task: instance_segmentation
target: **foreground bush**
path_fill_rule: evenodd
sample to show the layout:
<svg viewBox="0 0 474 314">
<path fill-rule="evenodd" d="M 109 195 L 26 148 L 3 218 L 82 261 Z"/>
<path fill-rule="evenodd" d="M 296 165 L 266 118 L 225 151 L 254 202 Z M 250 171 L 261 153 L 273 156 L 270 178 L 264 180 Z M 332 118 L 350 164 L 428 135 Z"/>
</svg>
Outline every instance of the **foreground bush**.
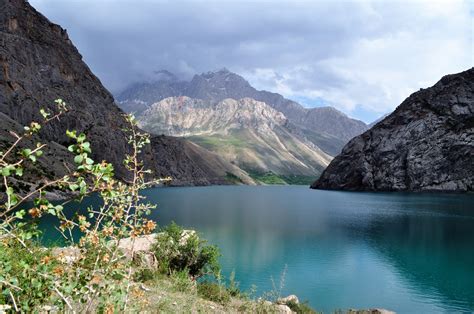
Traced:
<svg viewBox="0 0 474 314">
<path fill-rule="evenodd" d="M 187 271 L 190 276 L 194 279 L 207 275 L 218 276 L 220 272 L 219 258 L 220 254 L 218 248 L 212 245 L 207 245 L 205 241 L 200 239 L 194 231 L 186 231 L 182 228 L 173 222 L 173 223 L 163 229 L 158 233 L 156 241 L 153 247 L 153 251 L 158 261 L 160 271 L 169 274 L 176 272 Z"/>
<path fill-rule="evenodd" d="M 45 144 L 37 143 L 32 147 L 23 147 L 24 142 L 34 140 L 44 124 L 60 118 L 67 113 L 66 103 L 57 99 L 57 112 L 41 111 L 43 122 L 33 122 L 24 128 L 24 134 L 10 133 L 14 138 L 13 144 L 0 154 L 0 170 L 4 202 L 0 207 L 0 303 L 18 312 L 40 312 L 43 305 L 54 306 L 60 311 L 86 312 L 95 311 L 122 311 L 130 309 L 130 296 L 136 287 L 132 277 L 133 269 L 134 250 L 132 241 L 131 256 L 126 256 L 118 247 L 119 241 L 126 237 L 135 237 L 153 232 L 156 223 L 144 217 L 155 207 L 143 201 L 140 190 L 163 181 L 162 179 L 146 181 L 145 175 L 150 176 L 150 172 L 146 170 L 140 160 L 142 149 L 149 141 L 148 135 L 139 131 L 132 116 L 125 117 L 130 126 L 127 130 L 130 153 L 125 156 L 124 164 L 130 173 L 130 181 L 124 182 L 115 179 L 113 166 L 105 161 L 98 163 L 92 161 L 90 145 L 84 134 L 68 131 L 67 135 L 73 143 L 67 148 L 72 154 L 76 167 L 63 177 L 45 181 L 32 190 L 20 195 L 14 189 L 12 183 L 21 179 L 25 167 L 41 158 Z M 39 242 L 40 233 L 36 223 L 47 214 L 57 217 L 61 223 L 56 227 L 67 245 L 78 247 L 75 256 L 63 256 L 68 253 L 53 254 L 50 249 L 42 248 Z M 45 199 L 45 190 L 60 189 L 74 194 L 79 200 L 91 193 L 96 193 L 102 198 L 103 204 L 100 208 L 86 208 L 86 215 L 65 213 L 62 204 L 54 204 Z M 33 199 L 33 206 L 25 211 L 25 203 Z"/>
</svg>

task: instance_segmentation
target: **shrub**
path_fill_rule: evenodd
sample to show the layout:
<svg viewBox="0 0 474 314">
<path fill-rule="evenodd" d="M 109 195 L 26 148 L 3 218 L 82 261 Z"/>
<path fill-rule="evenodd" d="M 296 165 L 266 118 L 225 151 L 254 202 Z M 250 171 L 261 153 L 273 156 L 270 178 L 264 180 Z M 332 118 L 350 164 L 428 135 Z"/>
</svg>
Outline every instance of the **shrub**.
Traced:
<svg viewBox="0 0 474 314">
<path fill-rule="evenodd" d="M 218 248 L 212 245 L 207 245 L 206 241 L 202 240 L 193 232 L 188 232 L 173 222 L 168 226 L 162 229 L 157 236 L 157 240 L 152 249 L 156 256 L 161 271 L 170 274 L 187 270 L 189 274 L 194 280 L 205 275 L 218 276 L 220 269 L 219 260 L 220 254 Z"/>
<path fill-rule="evenodd" d="M 197 289 L 199 295 L 205 299 L 222 304 L 224 305 L 230 301 L 231 297 L 230 293 L 228 292 L 226 288 L 221 285 L 217 283 L 208 281 L 205 281 L 198 284 Z"/>
<path fill-rule="evenodd" d="M 155 228 L 155 222 L 144 218 L 154 206 L 144 202 L 140 190 L 170 179 L 145 180 L 145 176 L 151 176 L 140 160 L 143 147 L 150 143 L 148 134 L 141 133 L 133 116 L 124 116 L 130 127 L 125 130 L 130 148 L 123 162 L 133 180 L 126 182 L 115 180 L 113 166 L 105 161 L 96 164 L 91 158 L 91 148 L 85 134 L 72 131 L 65 132 L 73 143 L 68 148 L 77 167 L 62 177 L 41 182 L 34 190 L 22 195 L 15 191 L 14 183 L 23 176 L 25 165 L 36 162 L 42 155 L 45 144 L 40 143 L 28 148 L 21 147 L 26 140 L 35 140 L 43 125 L 60 118 L 68 110 L 63 100 L 56 100 L 57 113 L 41 110 L 42 122 L 32 122 L 24 128 L 24 134 L 9 133 L 14 137 L 13 144 L 4 151 L 0 151 L 0 165 L 1 187 L 4 192 L 4 203 L 0 205 L 0 303 L 5 304 L 17 312 L 41 312 L 41 305 L 57 305 L 59 311 L 82 312 L 119 312 L 130 310 L 129 296 L 134 284 L 133 279 L 134 241 L 132 241 L 131 256 L 127 256 L 118 246 L 119 241 L 126 237 L 134 238 L 143 234 L 150 234 Z M 45 191 L 52 188 L 66 190 L 75 195 L 80 200 L 93 192 L 101 196 L 103 205 L 98 208 L 87 207 L 85 216 L 77 213 L 72 218 L 63 211 L 63 204 L 53 204 L 45 198 Z M 74 258 L 61 253 L 54 255 L 52 251 L 41 247 L 38 240 L 40 235 L 37 225 L 38 220 L 47 215 L 59 218 L 60 224 L 57 228 L 68 244 L 76 249 Z M 32 207 L 27 211 L 23 206 L 32 199 Z"/>
<path fill-rule="evenodd" d="M 191 280 L 190 276 L 189 278 L 189 273 L 187 269 L 185 269 L 180 271 L 176 271 L 171 275 L 171 279 L 173 284 L 174 289 L 179 292 L 189 292 L 195 285 L 195 281 Z"/>
<path fill-rule="evenodd" d="M 293 301 L 289 301 L 286 305 L 294 312 L 295 312 L 298 314 L 316 314 L 317 312 L 310 307 L 308 303 L 308 301 L 306 301 L 302 303 L 297 303 Z"/>
</svg>

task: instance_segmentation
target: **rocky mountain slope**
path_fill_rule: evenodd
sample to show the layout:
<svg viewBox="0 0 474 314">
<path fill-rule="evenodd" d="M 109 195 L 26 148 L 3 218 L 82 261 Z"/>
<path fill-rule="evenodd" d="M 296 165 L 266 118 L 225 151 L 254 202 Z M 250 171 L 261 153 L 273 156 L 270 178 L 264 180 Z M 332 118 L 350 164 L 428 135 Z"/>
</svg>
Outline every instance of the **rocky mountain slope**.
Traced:
<svg viewBox="0 0 474 314">
<path fill-rule="evenodd" d="M 140 126 L 151 133 L 187 137 L 192 141 L 216 153 L 244 170 L 261 173 L 270 172 L 280 175 L 311 176 L 318 176 L 332 158 L 310 142 L 301 140 L 293 135 L 287 127 L 288 121 L 284 115 L 266 104 L 250 98 L 245 98 L 238 100 L 228 98 L 216 103 L 182 96 L 167 98 L 150 106 L 143 114 L 139 116 Z"/>
<path fill-rule="evenodd" d="M 69 155 L 65 150 L 70 140 L 64 135 L 67 128 L 86 133 L 92 145 L 94 160 L 108 160 L 115 165 L 117 175 L 123 179 L 127 174 L 121 162 L 128 148 L 122 129 L 126 126 L 122 111 L 115 105 L 114 99 L 83 61 L 82 57 L 70 40 L 66 31 L 58 25 L 52 23 L 24 0 L 0 0 L 0 117 L 2 125 L 0 135 L 0 150 L 10 144 L 13 138 L 8 132 L 9 127 L 19 128 L 33 120 L 40 120 L 39 109 L 43 107 L 52 109 L 54 99 L 63 98 L 70 106 L 70 112 L 59 121 L 55 121 L 40 131 L 39 137 L 49 147 L 45 154 L 45 161 L 31 168 L 29 182 L 35 182 L 47 176 L 60 175 L 69 161 Z M 152 146 L 147 150 L 144 158 L 147 165 L 158 176 L 172 176 L 173 184 L 202 185 L 227 183 L 226 177 L 228 172 L 237 174 L 244 180 L 252 181 L 236 167 L 207 151 L 185 140 L 165 137 L 154 137 L 152 141 Z"/>
<path fill-rule="evenodd" d="M 259 91 L 254 88 L 242 77 L 225 69 L 213 72 L 209 72 L 194 76 L 191 81 L 180 81 L 175 77 L 168 76 L 164 79 L 159 79 L 151 83 L 135 84 L 117 96 L 118 103 L 124 110 L 129 112 L 134 111 L 140 113 L 153 103 L 172 96 L 184 96 L 214 102 L 218 102 L 228 98 L 236 99 L 249 98 L 264 102 L 285 115 L 294 126 L 296 133 L 311 141 L 326 152 L 332 155 L 337 154 L 347 141 L 368 129 L 364 122 L 350 118 L 332 107 L 325 107 L 308 109 L 293 101 L 286 99 L 279 94 L 265 91 Z"/>
<path fill-rule="evenodd" d="M 445 76 L 432 87 L 418 91 L 406 99 L 394 112 L 363 134 L 351 140 L 344 148 L 341 154 L 334 159 L 319 179 L 311 187 L 322 189 L 364 190 L 404 191 L 473 191 L 474 185 L 474 67 L 461 73 Z"/>
</svg>

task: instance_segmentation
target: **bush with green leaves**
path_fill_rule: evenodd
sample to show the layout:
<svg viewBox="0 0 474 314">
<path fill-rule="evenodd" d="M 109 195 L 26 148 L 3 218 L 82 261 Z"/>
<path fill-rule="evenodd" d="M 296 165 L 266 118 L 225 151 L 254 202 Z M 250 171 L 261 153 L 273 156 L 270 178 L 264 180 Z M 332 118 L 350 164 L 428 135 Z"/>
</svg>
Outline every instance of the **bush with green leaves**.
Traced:
<svg viewBox="0 0 474 314">
<path fill-rule="evenodd" d="M 145 217 L 155 206 L 145 202 L 140 190 L 170 179 L 145 180 L 145 176 L 150 177 L 150 171 L 146 170 L 140 159 L 143 147 L 150 142 L 148 134 L 140 132 L 133 116 L 125 115 L 129 127 L 125 130 L 130 148 L 123 163 L 130 174 L 130 180 L 122 181 L 115 179 L 113 166 L 105 161 L 97 163 L 91 158 L 91 146 L 85 134 L 67 130 L 67 135 L 73 143 L 68 147 L 76 167 L 62 177 L 44 181 L 33 190 L 22 194 L 15 190 L 12 183 L 21 179 L 28 163 L 35 163 L 42 155 L 45 145 L 39 142 L 33 147 L 24 147 L 24 143 L 36 139 L 43 125 L 59 119 L 68 111 L 66 104 L 58 98 L 56 113 L 41 109 L 42 122 L 31 122 L 22 135 L 11 132 L 13 144 L 0 154 L 1 187 L 4 193 L 4 203 L 0 205 L 0 302 L 19 312 L 40 312 L 43 305 L 55 306 L 61 311 L 83 312 L 98 311 L 124 311 L 130 309 L 130 296 L 137 287 L 133 279 L 134 239 L 138 236 L 151 233 L 157 224 Z M 102 198 L 102 204 L 99 208 L 88 207 L 86 215 L 65 213 L 63 205 L 69 201 L 58 204 L 51 203 L 45 196 L 49 189 L 66 190 L 79 200 L 94 192 Z M 68 245 L 74 248 L 75 256 L 67 256 L 67 250 L 55 254 L 52 249 L 42 247 L 39 241 L 40 231 L 37 226 L 38 221 L 47 214 L 57 217 L 61 223 L 56 228 Z M 132 237 L 131 256 L 124 253 L 118 246 L 120 239 Z M 28 210 L 24 209 L 32 199 L 32 206 Z"/>
<path fill-rule="evenodd" d="M 216 302 L 224 305 L 229 302 L 231 298 L 231 294 L 229 292 L 226 287 L 218 283 L 210 281 L 205 281 L 199 283 L 197 287 L 198 293 L 201 297 L 210 301 Z"/>
<path fill-rule="evenodd" d="M 294 312 L 298 314 L 316 314 L 317 312 L 309 306 L 309 305 L 308 301 L 306 301 L 301 303 L 297 303 L 293 301 L 289 301 L 286 305 Z"/>
<path fill-rule="evenodd" d="M 207 245 L 205 240 L 200 239 L 194 231 L 187 231 L 173 222 L 169 225 L 165 227 L 157 234 L 156 241 L 152 249 L 157 259 L 160 271 L 169 274 L 186 270 L 193 279 L 197 279 L 206 275 L 219 276 L 220 270 L 219 259 L 220 255 L 219 250 L 215 245 Z"/>
</svg>

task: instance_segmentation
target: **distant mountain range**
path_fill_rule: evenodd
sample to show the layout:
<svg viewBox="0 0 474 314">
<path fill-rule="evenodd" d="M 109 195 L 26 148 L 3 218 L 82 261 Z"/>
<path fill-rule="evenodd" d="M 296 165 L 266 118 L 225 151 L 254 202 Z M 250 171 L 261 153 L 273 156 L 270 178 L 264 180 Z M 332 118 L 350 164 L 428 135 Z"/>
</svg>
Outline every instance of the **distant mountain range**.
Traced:
<svg viewBox="0 0 474 314">
<path fill-rule="evenodd" d="M 189 81 L 182 81 L 168 71 L 160 71 L 156 73 L 159 77 L 155 82 L 136 83 L 117 95 L 118 105 L 127 112 L 135 112 L 144 129 L 155 134 L 182 136 L 214 152 L 247 171 L 262 173 L 269 172 L 284 176 L 290 175 L 317 177 L 326 166 L 331 157 L 339 153 L 344 144 L 351 138 L 366 130 L 367 126 L 364 122 L 350 118 L 332 107 L 313 108 L 309 109 L 276 93 L 256 90 L 242 77 L 225 69 L 196 75 Z"/>
<path fill-rule="evenodd" d="M 311 187 L 322 189 L 399 191 L 474 191 L 474 67 L 464 72 L 445 76 L 432 87 L 413 93 L 392 113 L 377 123 L 369 130 L 351 140 L 331 163 L 321 176 Z"/>
<path fill-rule="evenodd" d="M 296 102 L 285 98 L 280 94 L 257 90 L 253 87 L 242 77 L 224 68 L 217 71 L 209 72 L 194 76 L 191 81 L 182 81 L 168 71 L 158 71 L 159 77 L 155 82 L 138 83 L 131 86 L 116 96 L 118 104 L 124 111 L 141 113 L 152 104 L 168 97 L 185 96 L 192 98 L 204 100 L 214 103 L 229 98 L 238 100 L 244 98 L 251 98 L 265 103 L 285 115 L 289 122 L 299 129 L 300 133 L 330 155 L 336 155 L 347 141 L 355 136 L 360 134 L 367 130 L 368 126 L 362 121 L 350 118 L 343 113 L 331 107 L 305 108 Z"/>
</svg>

